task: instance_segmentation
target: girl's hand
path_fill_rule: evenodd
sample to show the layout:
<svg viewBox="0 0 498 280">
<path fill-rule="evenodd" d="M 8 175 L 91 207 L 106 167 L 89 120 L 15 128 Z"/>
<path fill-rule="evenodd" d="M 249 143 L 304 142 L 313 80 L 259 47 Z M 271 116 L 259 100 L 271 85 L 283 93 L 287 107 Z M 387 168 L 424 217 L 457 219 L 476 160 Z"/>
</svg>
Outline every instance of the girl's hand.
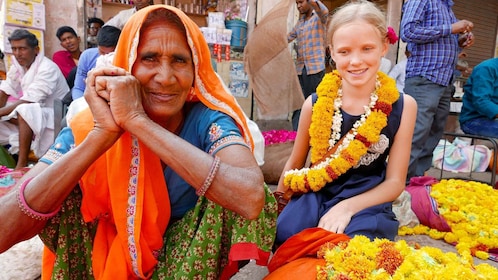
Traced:
<svg viewBox="0 0 498 280">
<path fill-rule="evenodd" d="M 318 224 L 318 228 L 319 227 L 329 231 L 340 234 L 344 233 L 345 229 L 350 222 L 353 215 L 346 206 L 346 201 L 341 201 L 330 209 L 325 215 L 323 215 Z"/>
</svg>

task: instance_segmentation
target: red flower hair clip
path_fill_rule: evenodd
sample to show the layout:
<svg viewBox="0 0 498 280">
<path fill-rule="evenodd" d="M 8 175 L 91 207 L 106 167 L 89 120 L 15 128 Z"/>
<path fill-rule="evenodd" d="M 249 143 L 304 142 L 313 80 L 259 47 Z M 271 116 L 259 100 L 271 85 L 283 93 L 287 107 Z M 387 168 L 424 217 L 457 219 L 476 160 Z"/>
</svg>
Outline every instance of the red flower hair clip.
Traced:
<svg viewBox="0 0 498 280">
<path fill-rule="evenodd" d="M 395 44 L 398 40 L 399 39 L 395 31 L 392 27 L 389 26 L 387 29 L 387 33 L 386 35 L 388 39 L 390 44 Z"/>
</svg>

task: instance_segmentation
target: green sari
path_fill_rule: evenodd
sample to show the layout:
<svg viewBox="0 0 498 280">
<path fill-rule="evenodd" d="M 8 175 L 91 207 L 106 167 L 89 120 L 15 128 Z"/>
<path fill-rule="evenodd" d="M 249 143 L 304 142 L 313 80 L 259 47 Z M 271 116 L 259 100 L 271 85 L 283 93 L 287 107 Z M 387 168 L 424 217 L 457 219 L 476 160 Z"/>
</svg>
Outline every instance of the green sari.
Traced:
<svg viewBox="0 0 498 280">
<path fill-rule="evenodd" d="M 239 261 L 254 259 L 258 265 L 267 265 L 276 232 L 277 205 L 268 187 L 265 184 L 266 204 L 256 220 L 248 220 L 229 210 L 225 209 L 204 197 L 200 197 L 195 207 L 186 213 L 183 218 L 169 225 L 164 237 L 164 245 L 157 257 L 158 263 L 151 279 L 228 279 L 238 271 Z M 90 223 L 84 223 L 80 210 L 82 194 L 78 186 L 66 200 L 59 214 L 50 220 L 40 235 L 47 248 L 56 254 L 56 259 L 53 271 L 51 276 L 43 275 L 43 279 L 95 279 L 92 270 L 92 263 L 91 259 L 93 239 L 96 231 L 98 222 Z"/>
</svg>

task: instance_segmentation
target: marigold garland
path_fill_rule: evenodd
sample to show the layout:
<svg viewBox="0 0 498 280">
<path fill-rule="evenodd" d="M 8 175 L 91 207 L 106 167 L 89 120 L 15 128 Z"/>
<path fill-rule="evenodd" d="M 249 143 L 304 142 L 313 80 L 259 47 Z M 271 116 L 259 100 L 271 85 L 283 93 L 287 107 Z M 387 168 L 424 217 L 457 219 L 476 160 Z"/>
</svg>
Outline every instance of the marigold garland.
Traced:
<svg viewBox="0 0 498 280">
<path fill-rule="evenodd" d="M 417 248 L 410 246 L 404 239 L 395 242 L 384 239 L 376 239 L 372 241 L 366 237 L 359 235 L 346 242 L 342 242 L 336 245 L 328 243 L 322 246 L 318 253 L 318 257 L 323 257 L 326 261 L 324 266 L 317 266 L 317 280 L 368 279 L 403 279 L 407 280 L 417 279 L 498 279 L 498 270 L 487 263 L 476 265 L 451 252 L 445 253 L 438 248 L 430 247 L 423 247 Z"/>
<path fill-rule="evenodd" d="M 340 145 L 338 143 L 342 118 L 339 108 L 337 111 L 334 107 L 340 107 L 342 98 L 341 89 L 341 77 L 336 70 L 325 75 L 317 90 L 318 99 L 313 107 L 313 112 L 309 131 L 311 151 L 311 162 L 316 163 L 324 158 L 333 145 L 339 145 L 336 151 L 322 161 L 312 167 L 286 171 L 283 184 L 294 192 L 318 191 L 328 183 L 333 181 L 357 164 L 362 156 L 366 154 L 370 145 L 379 141 L 381 131 L 387 124 L 387 119 L 391 112 L 393 103 L 400 98 L 394 80 L 382 72 L 377 72 L 378 85 L 372 94 L 370 106 L 365 108 L 365 113 L 358 122 L 346 135 Z M 339 119 L 334 122 L 334 118 Z"/>
<path fill-rule="evenodd" d="M 451 227 L 451 232 L 441 232 L 424 225 L 419 225 L 412 228 L 404 226 L 400 228 L 398 234 L 401 235 L 422 234 L 427 235 L 434 239 L 442 239 L 448 243 L 453 244 L 457 244 L 456 248 L 460 255 L 470 260 L 472 255 L 482 259 L 489 259 L 489 249 L 498 249 L 498 191 L 486 184 L 473 181 L 468 181 L 452 179 L 448 180 L 442 180 L 438 183 L 432 185 L 431 197 L 435 199 L 438 205 L 438 210 L 447 223 Z"/>
</svg>

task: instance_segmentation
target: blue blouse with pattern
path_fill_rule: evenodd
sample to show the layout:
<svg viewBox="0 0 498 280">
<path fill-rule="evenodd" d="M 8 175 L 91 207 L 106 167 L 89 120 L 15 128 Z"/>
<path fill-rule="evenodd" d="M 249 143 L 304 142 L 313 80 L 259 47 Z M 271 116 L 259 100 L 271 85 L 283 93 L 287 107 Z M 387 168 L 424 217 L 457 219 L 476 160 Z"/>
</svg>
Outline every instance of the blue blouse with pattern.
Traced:
<svg viewBox="0 0 498 280">
<path fill-rule="evenodd" d="M 179 135 L 183 139 L 200 149 L 214 156 L 219 151 L 225 147 L 232 145 L 242 145 L 250 148 L 244 140 L 236 123 L 231 117 L 221 112 L 209 109 L 203 103 L 192 103 L 187 111 L 184 123 Z M 165 179 L 167 183 L 171 206 L 172 211 L 171 215 L 172 219 L 179 219 L 189 210 L 195 206 L 198 198 L 193 187 L 192 187 L 183 179 L 170 168 L 166 167 L 164 171 Z M 49 150 L 39 161 L 50 164 L 65 154 L 74 147 L 74 139 L 71 128 L 67 127 L 61 130 L 54 143 Z"/>
</svg>

